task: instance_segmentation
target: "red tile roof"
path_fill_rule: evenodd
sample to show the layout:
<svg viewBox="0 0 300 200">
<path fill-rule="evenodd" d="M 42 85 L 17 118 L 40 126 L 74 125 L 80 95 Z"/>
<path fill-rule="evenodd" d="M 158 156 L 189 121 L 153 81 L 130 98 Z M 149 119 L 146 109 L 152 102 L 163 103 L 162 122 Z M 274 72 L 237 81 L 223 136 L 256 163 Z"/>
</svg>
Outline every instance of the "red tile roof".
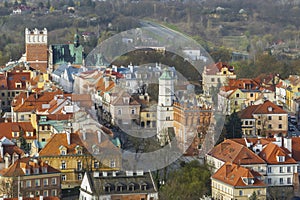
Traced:
<svg viewBox="0 0 300 200">
<path fill-rule="evenodd" d="M 243 165 L 256 164 L 264 164 L 265 162 L 264 160 L 257 155 L 251 150 L 249 149 L 245 146 L 232 140 L 226 140 L 214 147 L 208 154 L 216 158 L 225 162 L 231 162 L 237 164 Z"/>
<path fill-rule="evenodd" d="M 87 153 L 87 151 L 78 133 L 71 133 L 70 136 L 70 144 L 68 144 L 67 138 L 67 134 L 63 133 L 59 133 L 61 134 L 54 134 L 47 143 L 43 149 L 39 152 L 39 156 L 57 156 L 61 155 L 60 149 L 58 149 L 62 146 L 67 148 L 67 155 L 77 154 L 76 153 L 76 146 L 78 145 L 84 148 L 82 153 Z"/>
<path fill-rule="evenodd" d="M 36 139 L 36 135 L 35 130 L 30 122 L 4 122 L 0 123 L 0 129 L 1 131 L 0 136 L 1 138 L 5 136 L 6 138 L 10 139 L 14 138 L 12 134 L 12 132 L 17 132 L 20 134 L 21 130 L 22 131 L 24 132 L 24 136 L 22 136 L 26 139 Z M 33 135 L 29 137 L 27 135 L 26 137 L 26 132 L 32 132 L 33 134 Z"/>
<path fill-rule="evenodd" d="M 263 159 L 269 164 L 297 164 L 297 162 L 286 153 L 285 150 L 284 150 L 275 144 L 273 143 L 268 143 L 259 154 L 259 156 Z M 285 161 L 283 162 L 278 162 L 277 160 L 277 156 L 283 156 L 285 157 Z"/>
<path fill-rule="evenodd" d="M 47 167 L 47 173 L 60 173 L 60 171 L 56 169 L 55 169 L 49 165 L 38 159 L 36 159 L 29 157 L 24 157 L 17 160 L 17 161 L 6 169 L 1 170 L 0 173 L 3 177 L 19 176 L 23 176 L 26 175 L 25 171 L 22 169 L 30 169 L 30 174 L 35 175 L 34 172 L 34 168 L 39 168 L 40 172 L 41 175 L 42 173 L 42 167 Z"/>
<path fill-rule="evenodd" d="M 212 176 L 212 178 L 235 187 L 267 187 L 266 184 L 262 181 L 257 178 L 263 176 L 257 172 L 241 166 L 227 162 Z M 243 178 L 248 178 L 253 180 L 253 183 L 248 184 L 247 182 L 243 181 Z"/>
</svg>

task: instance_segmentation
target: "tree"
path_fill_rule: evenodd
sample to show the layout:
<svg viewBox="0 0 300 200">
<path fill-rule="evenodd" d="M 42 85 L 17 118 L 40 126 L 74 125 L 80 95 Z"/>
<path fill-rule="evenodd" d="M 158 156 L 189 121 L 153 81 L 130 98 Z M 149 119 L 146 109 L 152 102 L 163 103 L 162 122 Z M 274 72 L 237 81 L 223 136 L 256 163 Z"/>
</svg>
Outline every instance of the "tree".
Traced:
<svg viewBox="0 0 300 200">
<path fill-rule="evenodd" d="M 51 6 L 50 0 L 48 0 L 46 6 L 49 10 Z"/>
<path fill-rule="evenodd" d="M 242 124 L 241 120 L 238 115 L 236 111 L 234 111 L 227 119 L 224 126 L 225 130 L 225 138 L 229 139 L 230 138 L 241 138 L 242 136 L 242 127 L 241 129 Z"/>
<path fill-rule="evenodd" d="M 258 200 L 256 193 L 257 192 L 253 192 L 251 196 L 250 195 L 249 200 Z"/>
<path fill-rule="evenodd" d="M 170 178 L 167 180 L 166 184 L 160 187 L 161 191 L 160 192 L 160 200 L 167 200 L 171 199 L 175 200 L 190 199 L 198 199 L 204 195 L 210 195 L 210 178 L 211 174 L 206 165 L 202 165 L 196 160 L 189 162 L 183 166 L 183 167 L 176 171 L 171 172 L 169 175 Z"/>
<path fill-rule="evenodd" d="M 9 6 L 9 5 L 8 1 L 5 1 L 4 3 L 4 7 L 8 8 Z"/>
</svg>

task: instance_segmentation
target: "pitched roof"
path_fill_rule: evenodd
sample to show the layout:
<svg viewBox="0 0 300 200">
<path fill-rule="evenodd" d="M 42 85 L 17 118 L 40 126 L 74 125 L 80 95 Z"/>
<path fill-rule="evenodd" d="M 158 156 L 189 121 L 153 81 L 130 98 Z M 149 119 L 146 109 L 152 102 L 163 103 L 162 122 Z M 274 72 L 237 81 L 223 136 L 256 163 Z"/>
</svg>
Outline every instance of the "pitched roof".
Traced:
<svg viewBox="0 0 300 200">
<path fill-rule="evenodd" d="M 0 171 L 0 175 L 4 177 L 18 176 L 22 176 L 26 175 L 25 169 L 29 169 L 30 170 L 30 174 L 34 174 L 34 168 L 39 168 L 39 173 L 42 174 L 42 167 L 46 167 L 47 168 L 47 172 L 45 173 L 60 173 L 60 171 L 56 169 L 55 169 L 49 165 L 38 159 L 29 157 L 24 157 L 17 160 L 11 165 L 6 169 L 4 169 Z"/>
<path fill-rule="evenodd" d="M 6 138 L 10 139 L 14 138 L 12 134 L 12 132 L 19 132 L 19 134 L 22 130 L 24 132 L 24 136 L 22 136 L 26 139 L 36 139 L 35 129 L 33 127 L 31 123 L 32 122 L 4 122 L 0 123 L 0 129 L 1 131 L 0 136 L 1 138 L 5 136 Z M 33 132 L 33 135 L 31 136 L 26 136 L 25 132 Z"/>
<path fill-rule="evenodd" d="M 297 162 L 285 152 L 286 151 L 275 144 L 274 143 L 270 143 L 266 145 L 259 154 L 259 156 L 263 159 L 269 164 L 297 164 Z M 285 161 L 283 162 L 278 162 L 277 157 L 278 156 L 283 156 L 285 157 Z"/>
<path fill-rule="evenodd" d="M 235 187 L 267 187 L 265 183 L 257 178 L 263 176 L 257 172 L 241 166 L 227 162 L 212 176 L 212 178 L 220 181 Z M 251 183 L 249 183 L 247 179 L 250 179 L 250 182 Z M 252 183 L 251 181 L 252 179 L 253 181 Z"/>
<path fill-rule="evenodd" d="M 245 146 L 232 140 L 226 140 L 214 147 L 208 154 L 209 155 L 225 162 L 231 162 L 237 164 L 243 165 L 256 164 L 263 164 L 266 162 L 265 161 Z"/>
<path fill-rule="evenodd" d="M 98 195 L 108 195 L 129 194 L 131 195 L 145 193 L 150 193 L 157 192 L 156 186 L 153 180 L 152 176 L 150 172 L 144 173 L 140 175 L 133 173 L 133 175 L 126 175 L 125 172 L 108 172 L 106 176 L 99 172 L 99 176 L 94 176 L 94 173 L 90 172 L 86 174 L 89 181 L 89 183 L 93 192 L 94 193 Z M 122 190 L 117 189 L 117 187 L 122 187 Z M 106 186 L 110 188 L 110 190 L 106 190 Z M 115 176 L 112 175 L 112 173 L 115 173 Z M 146 186 L 146 189 L 143 188 L 143 186 Z M 134 191 L 133 189 L 129 187 L 134 187 Z"/>
<path fill-rule="evenodd" d="M 67 135 L 68 134 L 62 133 L 58 134 L 54 134 L 47 143 L 43 149 L 39 152 L 39 156 L 56 156 L 61 155 L 60 148 L 62 146 L 66 148 L 67 148 L 67 155 L 77 154 L 76 153 L 76 149 L 77 145 L 83 147 L 83 154 L 87 153 L 87 151 L 83 144 L 81 139 L 78 133 L 71 133 L 70 136 L 70 144 L 68 144 Z"/>
</svg>

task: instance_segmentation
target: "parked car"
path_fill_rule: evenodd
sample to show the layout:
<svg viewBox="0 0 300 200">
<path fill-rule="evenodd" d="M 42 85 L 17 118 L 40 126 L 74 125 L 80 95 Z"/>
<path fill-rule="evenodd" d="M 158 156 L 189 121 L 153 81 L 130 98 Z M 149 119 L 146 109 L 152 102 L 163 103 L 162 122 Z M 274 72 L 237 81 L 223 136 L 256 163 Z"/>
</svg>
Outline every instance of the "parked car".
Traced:
<svg viewBox="0 0 300 200">
<path fill-rule="evenodd" d="M 289 125 L 289 129 L 288 127 L 289 131 L 296 131 L 295 127 L 291 125 Z"/>
</svg>

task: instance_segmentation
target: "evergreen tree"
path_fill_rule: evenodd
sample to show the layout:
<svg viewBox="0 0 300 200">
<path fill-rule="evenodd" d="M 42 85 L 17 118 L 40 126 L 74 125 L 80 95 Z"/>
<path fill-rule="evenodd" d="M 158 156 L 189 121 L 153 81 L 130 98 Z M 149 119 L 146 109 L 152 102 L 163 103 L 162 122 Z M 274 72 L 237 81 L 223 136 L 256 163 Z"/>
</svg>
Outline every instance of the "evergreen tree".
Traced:
<svg viewBox="0 0 300 200">
<path fill-rule="evenodd" d="M 234 111 L 227 119 L 225 123 L 225 131 L 226 133 L 225 138 L 229 139 L 230 138 L 241 138 L 242 136 L 242 127 L 241 129 L 242 124 L 241 120 L 236 111 Z"/>
<path fill-rule="evenodd" d="M 9 7 L 8 1 L 5 1 L 4 3 L 4 7 L 7 7 L 5 8 Z"/>
<path fill-rule="evenodd" d="M 250 195 L 249 200 L 258 200 L 256 193 L 257 192 L 253 192 L 251 196 Z"/>
</svg>

